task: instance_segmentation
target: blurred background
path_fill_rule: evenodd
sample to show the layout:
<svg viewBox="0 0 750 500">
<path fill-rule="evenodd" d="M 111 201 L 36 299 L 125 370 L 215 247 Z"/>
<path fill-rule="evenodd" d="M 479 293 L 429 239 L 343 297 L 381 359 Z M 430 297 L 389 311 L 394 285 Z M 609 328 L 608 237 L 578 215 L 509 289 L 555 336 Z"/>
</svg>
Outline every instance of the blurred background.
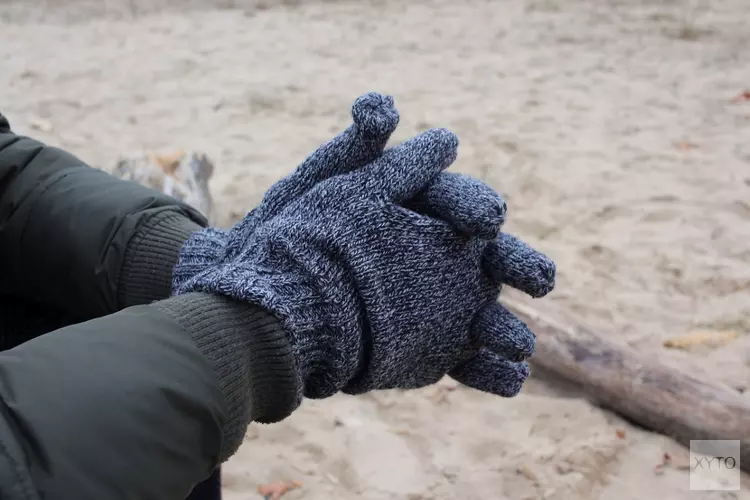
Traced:
<svg viewBox="0 0 750 500">
<path fill-rule="evenodd" d="M 459 159 L 452 169 L 482 178 L 505 196 L 509 206 L 507 229 L 554 258 L 558 266 L 557 288 L 548 298 L 532 301 L 513 295 L 537 310 L 586 327 L 655 360 L 744 392 L 750 383 L 750 97 L 750 1 L 612 0 L 497 0 L 244 1 L 216 0 L 0 0 L 0 108 L 16 131 L 66 149 L 95 166 L 111 170 L 120 156 L 141 152 L 192 149 L 206 152 L 217 166 L 210 183 L 219 224 L 226 225 L 260 201 L 263 192 L 315 148 L 350 124 L 349 109 L 356 96 L 372 90 L 392 94 L 402 117 L 394 142 L 431 127 L 450 127 L 461 139 Z M 226 500 L 257 498 L 256 485 L 284 479 L 303 483 L 284 499 L 336 500 L 341 499 L 624 499 L 742 498 L 739 492 L 689 492 L 685 467 L 662 467 L 665 453 L 679 458 L 688 452 L 670 439 L 646 431 L 536 377 L 518 398 L 503 400 L 458 387 L 448 380 L 419 392 L 386 392 L 307 403 L 282 425 L 250 427 L 242 448 L 224 470 Z M 677 344 L 668 339 L 703 331 L 723 341 Z"/>
</svg>

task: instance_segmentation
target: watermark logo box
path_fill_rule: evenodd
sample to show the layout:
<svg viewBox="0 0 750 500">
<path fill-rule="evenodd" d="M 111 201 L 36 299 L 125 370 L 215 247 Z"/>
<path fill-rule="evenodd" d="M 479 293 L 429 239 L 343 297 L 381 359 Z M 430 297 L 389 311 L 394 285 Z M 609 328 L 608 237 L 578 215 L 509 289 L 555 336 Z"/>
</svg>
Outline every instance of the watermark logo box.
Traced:
<svg viewBox="0 0 750 500">
<path fill-rule="evenodd" d="M 690 491 L 740 491 L 741 472 L 740 465 L 740 440 L 690 440 Z"/>
</svg>

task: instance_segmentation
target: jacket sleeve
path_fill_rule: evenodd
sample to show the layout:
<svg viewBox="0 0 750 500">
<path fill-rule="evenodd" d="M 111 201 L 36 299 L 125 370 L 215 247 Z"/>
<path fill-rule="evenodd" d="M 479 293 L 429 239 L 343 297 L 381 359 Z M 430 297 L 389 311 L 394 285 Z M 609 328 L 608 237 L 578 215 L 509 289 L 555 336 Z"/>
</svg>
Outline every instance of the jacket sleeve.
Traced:
<svg viewBox="0 0 750 500">
<path fill-rule="evenodd" d="M 138 235 L 146 228 L 157 231 L 162 226 L 174 227 L 174 218 L 182 218 L 193 230 L 206 224 L 205 218 L 194 209 L 160 192 L 130 181 L 119 179 L 101 170 L 90 167 L 74 156 L 64 151 L 12 133 L 6 119 L 0 115 L 0 262 L 4 263 L 0 277 L 0 293 L 28 298 L 85 319 L 109 314 L 130 305 L 121 294 L 121 278 L 129 247 L 141 240 Z M 143 280 L 155 270 L 144 268 L 164 261 L 158 253 L 137 266 Z M 158 275 L 162 282 L 158 294 L 169 293 L 168 265 L 162 264 L 166 270 Z M 175 241 L 184 240 L 190 232 L 190 228 L 178 232 Z M 142 290 L 145 284 L 139 281 L 130 288 Z M 176 242 L 169 248 L 179 248 Z"/>
<path fill-rule="evenodd" d="M 298 405 L 299 386 L 286 333 L 275 318 L 259 307 L 208 294 L 186 294 L 148 305 L 136 306 L 108 316 L 62 328 L 0 353 L 0 498 L 11 500 L 133 500 L 184 500 L 192 489 L 238 449 L 250 421 L 272 422 L 287 417 Z"/>
<path fill-rule="evenodd" d="M 149 306 L 138 306 L 113 315 L 68 327 L 37 338 L 0 355 L 0 498 L 30 500 L 81 499 L 123 499 L 184 500 L 195 485 L 209 476 L 219 462 L 226 415 L 224 399 L 211 366 L 182 327 Z"/>
<path fill-rule="evenodd" d="M 0 295 L 0 352 L 10 349 L 40 335 L 50 332 L 77 322 L 67 314 L 26 299 L 13 296 L 6 296 Z"/>
</svg>

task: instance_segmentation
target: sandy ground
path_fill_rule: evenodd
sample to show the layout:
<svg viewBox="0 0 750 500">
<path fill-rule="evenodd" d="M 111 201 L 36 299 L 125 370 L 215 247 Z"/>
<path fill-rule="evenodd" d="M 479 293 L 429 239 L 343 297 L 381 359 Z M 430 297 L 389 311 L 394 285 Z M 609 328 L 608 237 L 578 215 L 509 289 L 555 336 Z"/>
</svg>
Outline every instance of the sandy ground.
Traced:
<svg viewBox="0 0 750 500">
<path fill-rule="evenodd" d="M 0 0 L 0 107 L 17 130 L 68 149 L 96 165 L 109 168 L 120 154 L 147 149 L 197 148 L 206 151 L 220 165 L 212 186 L 226 224 L 229 212 L 251 208 L 272 182 L 292 169 L 308 152 L 348 124 L 352 99 L 371 89 L 393 94 L 403 117 L 396 140 L 431 126 L 449 126 L 463 141 L 455 169 L 484 178 L 506 196 L 511 210 L 508 228 L 555 258 L 559 269 L 558 290 L 533 306 L 587 325 L 654 357 L 739 388 L 750 383 L 750 103 L 732 103 L 731 98 L 750 85 L 750 3 L 745 0 L 701 1 L 585 0 L 285 2 Z M 741 498 L 741 493 L 689 493 L 687 472 L 669 469 L 661 476 L 652 472 L 664 450 L 679 455 L 687 452 L 668 439 L 644 432 L 583 401 L 557 393 L 534 379 L 519 398 L 503 400 L 445 384 L 406 394 L 390 392 L 309 403 L 282 425 L 249 428 L 246 443 L 225 469 L 227 500 L 256 498 L 255 485 L 289 477 L 305 484 L 286 499 L 546 499 Z M 665 350 L 663 340 L 695 330 L 736 331 L 740 337 L 725 347 L 687 352 Z"/>
</svg>

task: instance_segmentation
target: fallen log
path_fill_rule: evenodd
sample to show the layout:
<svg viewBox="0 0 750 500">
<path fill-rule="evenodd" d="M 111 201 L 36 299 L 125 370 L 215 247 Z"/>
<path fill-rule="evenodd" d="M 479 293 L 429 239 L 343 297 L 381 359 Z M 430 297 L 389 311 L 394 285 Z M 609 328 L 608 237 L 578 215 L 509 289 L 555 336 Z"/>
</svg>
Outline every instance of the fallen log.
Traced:
<svg viewBox="0 0 750 500">
<path fill-rule="evenodd" d="M 645 428 L 670 437 L 688 447 L 691 440 L 741 440 L 740 467 L 750 473 L 750 401 L 737 391 L 727 386 L 701 379 L 681 371 L 644 358 L 633 350 L 610 341 L 584 328 L 567 326 L 545 317 L 526 305 L 504 299 L 503 304 L 520 317 L 537 334 L 537 350 L 530 363 L 546 372 L 578 387 L 594 403 L 615 412 Z"/>
</svg>

